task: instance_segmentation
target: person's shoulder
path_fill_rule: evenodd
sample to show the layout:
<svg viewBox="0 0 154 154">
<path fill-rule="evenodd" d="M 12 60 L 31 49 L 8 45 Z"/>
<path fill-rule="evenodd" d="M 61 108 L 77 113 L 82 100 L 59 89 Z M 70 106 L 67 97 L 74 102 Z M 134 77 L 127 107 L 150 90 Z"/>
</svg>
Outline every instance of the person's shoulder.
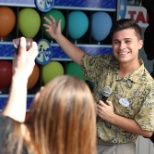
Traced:
<svg viewBox="0 0 154 154">
<path fill-rule="evenodd" d="M 103 54 L 100 56 L 104 57 L 107 57 L 111 59 L 114 58 L 113 54 L 105 53 L 107 54 Z"/>
<path fill-rule="evenodd" d="M 146 68 L 144 69 L 144 73 L 141 80 L 142 84 L 144 81 L 146 88 L 150 89 L 154 89 L 154 79 Z"/>
<path fill-rule="evenodd" d="M 114 59 L 116 58 L 112 55 L 114 54 L 95 54 L 97 55 L 93 54 L 86 54 L 81 58 L 91 57 L 89 58 L 100 59 L 113 59 L 114 57 Z"/>
<path fill-rule="evenodd" d="M 147 81 L 154 82 L 154 79 L 150 73 L 145 67 L 144 70 L 144 76 L 147 76 L 145 77 L 149 80 Z"/>
<path fill-rule="evenodd" d="M 111 65 L 112 65 L 113 62 L 113 66 L 117 61 L 113 55 L 114 54 L 103 54 L 93 55 L 85 54 L 82 59 L 81 61 L 81 65 L 83 65 L 83 64 L 88 62 L 89 64 L 94 66 L 95 65 L 99 66 L 103 66 L 106 65 L 104 66 Z"/>
<path fill-rule="evenodd" d="M 104 60 L 110 61 L 113 62 L 111 61 L 116 61 L 116 58 L 112 55 L 114 54 L 103 54 L 101 55 L 96 55 L 99 57 Z"/>
</svg>

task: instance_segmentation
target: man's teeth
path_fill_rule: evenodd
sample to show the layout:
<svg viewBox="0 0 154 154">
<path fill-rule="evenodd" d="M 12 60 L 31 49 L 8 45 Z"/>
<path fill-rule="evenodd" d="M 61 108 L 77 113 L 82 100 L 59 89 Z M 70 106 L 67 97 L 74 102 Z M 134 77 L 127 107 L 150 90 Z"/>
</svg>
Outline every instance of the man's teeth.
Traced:
<svg viewBox="0 0 154 154">
<path fill-rule="evenodd" d="M 119 54 L 124 55 L 130 52 L 118 52 Z"/>
</svg>

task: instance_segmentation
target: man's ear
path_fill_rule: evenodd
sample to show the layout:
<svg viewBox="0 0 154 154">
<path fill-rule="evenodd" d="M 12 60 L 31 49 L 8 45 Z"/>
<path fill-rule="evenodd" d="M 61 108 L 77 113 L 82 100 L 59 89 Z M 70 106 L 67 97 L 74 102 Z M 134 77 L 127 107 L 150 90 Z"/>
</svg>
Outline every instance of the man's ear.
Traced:
<svg viewBox="0 0 154 154">
<path fill-rule="evenodd" d="M 21 124 L 20 128 L 21 126 L 21 131 L 22 135 L 26 141 L 30 141 L 30 133 L 26 125 L 25 124 Z"/>
<path fill-rule="evenodd" d="M 143 46 L 143 40 L 139 40 L 139 48 L 140 50 Z"/>
</svg>

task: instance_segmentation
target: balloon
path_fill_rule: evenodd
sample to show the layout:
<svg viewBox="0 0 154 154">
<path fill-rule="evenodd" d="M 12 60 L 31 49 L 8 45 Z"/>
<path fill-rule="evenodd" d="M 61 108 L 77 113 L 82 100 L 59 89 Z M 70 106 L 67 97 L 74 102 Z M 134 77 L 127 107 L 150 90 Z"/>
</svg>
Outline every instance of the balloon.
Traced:
<svg viewBox="0 0 154 154">
<path fill-rule="evenodd" d="M 57 76 L 62 75 L 64 74 L 64 70 L 62 65 L 60 65 L 62 64 L 56 61 L 52 61 L 52 62 L 47 63 L 49 64 L 43 65 L 42 70 L 42 80 L 44 84 L 48 83 L 48 82 Z"/>
<path fill-rule="evenodd" d="M 50 15 L 51 15 L 55 18 L 56 22 L 57 24 L 59 20 L 62 19 L 61 26 L 61 31 L 63 31 L 65 27 L 65 18 L 62 12 L 58 10 L 54 9 L 44 14 L 44 16 L 48 18 L 49 19 L 50 19 Z M 52 39 L 52 38 L 48 33 L 47 31 L 46 33 L 46 29 L 47 28 L 43 27 L 43 31 L 46 37 L 50 39 Z M 43 24 L 47 24 L 47 23 L 44 19 Z"/>
<path fill-rule="evenodd" d="M 120 3 L 119 8 L 120 6 L 119 11 L 119 19 L 121 19 L 125 18 L 126 12 L 127 7 L 126 9 L 126 2 L 127 4 L 126 0 L 120 0 Z"/>
<path fill-rule="evenodd" d="M 79 77 L 80 78 L 83 80 L 85 80 L 85 78 L 83 74 L 82 70 L 80 66 L 74 62 L 69 62 L 71 63 L 68 63 L 66 70 L 66 74 Z"/>
<path fill-rule="evenodd" d="M 82 37 L 87 31 L 89 26 L 89 21 L 87 16 L 84 12 L 80 11 L 71 11 L 73 12 L 69 13 L 68 18 L 68 33 L 70 37 L 74 39 L 78 39 Z"/>
<path fill-rule="evenodd" d="M 103 12 L 96 12 L 92 14 L 92 22 L 91 33 L 93 38 L 97 41 L 101 41 L 105 39 L 108 35 L 110 32 L 110 30 L 112 26 L 112 20 L 111 18 L 107 13 Z"/>
<path fill-rule="evenodd" d="M 36 84 L 38 80 L 40 75 L 40 71 L 38 66 L 39 65 L 35 64 L 33 71 L 28 80 L 28 84 L 27 88 L 29 89 L 33 88 Z"/>
<path fill-rule="evenodd" d="M 14 27 L 16 22 L 16 18 L 15 14 L 12 10 L 11 8 L 7 7 L 0 7 L 0 36 L 2 37 L 7 35 L 12 31 Z"/>
<path fill-rule="evenodd" d="M 18 22 L 19 29 L 22 34 L 23 35 L 28 38 L 34 38 L 38 32 L 40 28 L 41 24 L 41 20 L 40 16 L 36 10 L 31 8 L 24 8 L 26 9 L 21 9 L 23 10 L 19 11 Z"/>
<path fill-rule="evenodd" d="M 12 63 L 10 61 L 4 60 L 0 60 L 0 89 L 4 88 L 10 85 L 12 78 Z"/>
</svg>

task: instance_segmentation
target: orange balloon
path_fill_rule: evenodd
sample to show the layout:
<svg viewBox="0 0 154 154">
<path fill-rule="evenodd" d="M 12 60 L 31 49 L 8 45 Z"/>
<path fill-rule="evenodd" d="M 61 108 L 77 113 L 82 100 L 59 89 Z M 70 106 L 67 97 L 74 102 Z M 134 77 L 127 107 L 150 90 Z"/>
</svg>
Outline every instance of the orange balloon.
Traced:
<svg viewBox="0 0 154 154">
<path fill-rule="evenodd" d="M 33 87 L 34 87 L 38 80 L 40 75 L 40 71 L 38 66 L 39 65 L 35 64 L 33 71 L 28 80 L 28 87 L 26 88 L 31 89 Z"/>
<path fill-rule="evenodd" d="M 12 31 L 14 27 L 16 22 L 16 18 L 15 14 L 11 8 L 7 7 L 0 7 L 0 37 L 6 36 L 7 35 Z"/>
</svg>

